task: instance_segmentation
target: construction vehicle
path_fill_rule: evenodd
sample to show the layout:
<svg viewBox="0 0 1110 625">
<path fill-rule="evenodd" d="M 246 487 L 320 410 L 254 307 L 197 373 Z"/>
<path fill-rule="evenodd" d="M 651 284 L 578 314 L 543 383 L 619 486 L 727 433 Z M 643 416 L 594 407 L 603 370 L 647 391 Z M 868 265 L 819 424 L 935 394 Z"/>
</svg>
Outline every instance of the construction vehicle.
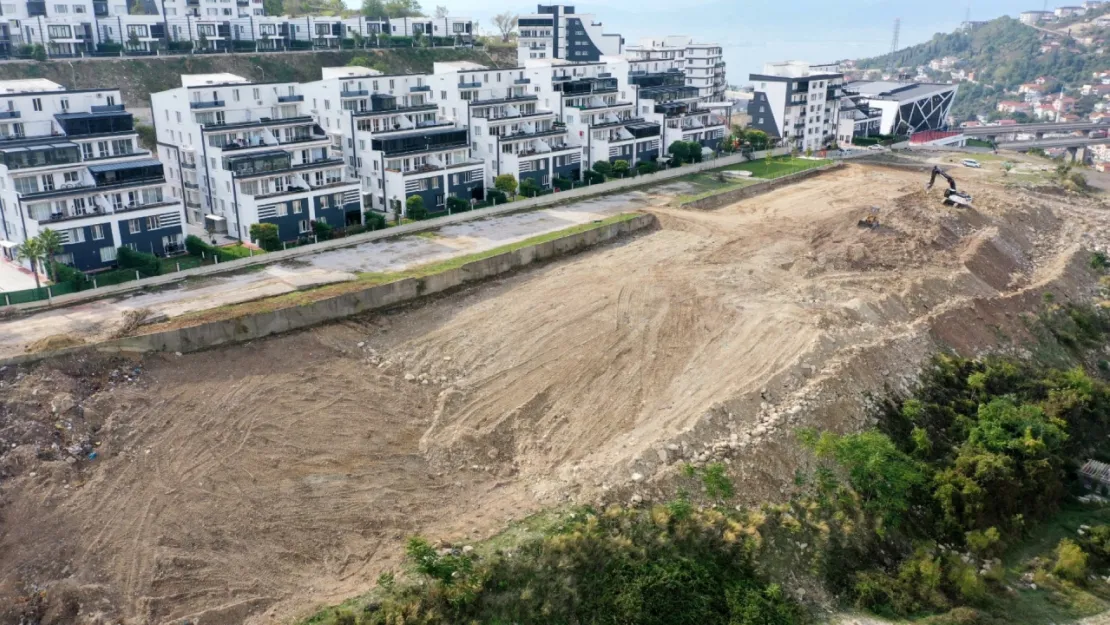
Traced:
<svg viewBox="0 0 1110 625">
<path fill-rule="evenodd" d="M 938 166 L 934 166 L 929 183 L 925 186 L 927 191 L 931 189 L 934 185 L 938 175 L 942 177 L 948 182 L 949 188 L 944 190 L 944 205 L 957 206 L 967 208 L 971 207 L 972 198 L 970 194 L 958 191 L 956 183 L 953 177 L 948 174 Z"/>
<path fill-rule="evenodd" d="M 858 221 L 858 227 L 865 228 L 873 229 L 878 228 L 880 224 L 878 215 L 880 210 L 879 207 L 871 207 L 868 216 L 864 219 Z"/>
</svg>

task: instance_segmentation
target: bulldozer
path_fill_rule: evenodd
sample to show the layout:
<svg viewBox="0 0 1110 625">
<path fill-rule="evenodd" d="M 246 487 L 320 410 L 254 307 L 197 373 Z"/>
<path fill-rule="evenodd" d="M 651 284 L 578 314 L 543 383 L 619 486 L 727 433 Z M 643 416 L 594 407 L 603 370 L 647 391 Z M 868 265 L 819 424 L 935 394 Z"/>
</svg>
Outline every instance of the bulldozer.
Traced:
<svg viewBox="0 0 1110 625">
<path fill-rule="evenodd" d="M 867 216 L 863 219 L 858 221 L 858 226 L 862 228 L 874 229 L 880 226 L 879 215 L 880 210 L 879 207 L 871 207 Z"/>
</svg>

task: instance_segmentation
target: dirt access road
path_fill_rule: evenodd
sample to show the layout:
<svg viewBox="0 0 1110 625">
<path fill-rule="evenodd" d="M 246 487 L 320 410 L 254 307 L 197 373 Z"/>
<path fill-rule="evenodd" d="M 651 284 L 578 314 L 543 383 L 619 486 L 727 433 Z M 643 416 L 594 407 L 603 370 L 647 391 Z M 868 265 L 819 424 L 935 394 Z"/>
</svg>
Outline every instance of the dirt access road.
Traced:
<svg viewBox="0 0 1110 625">
<path fill-rule="evenodd" d="M 460 255 L 475 253 L 639 208 L 668 202 L 683 187 L 680 183 L 657 190 L 628 192 L 531 212 L 478 220 L 443 227 L 432 236 L 408 236 L 323 252 L 288 262 L 268 265 L 258 270 L 186 281 L 170 287 L 140 294 L 104 299 L 0 322 L 0 356 L 22 353 L 27 346 L 48 337 L 66 336 L 88 342 L 104 339 L 118 327 L 127 311 L 146 307 L 154 315 L 178 316 L 183 314 L 291 292 L 313 286 L 354 279 L 357 272 L 395 271 Z"/>
<path fill-rule="evenodd" d="M 1085 236 L 1105 237 L 1110 223 L 1098 202 L 1004 190 L 989 181 L 990 171 L 964 175 L 978 205 L 972 212 L 941 208 L 938 193 L 925 196 L 922 175 L 875 167 L 852 166 L 711 213 L 654 207 L 662 226 L 654 232 L 407 308 L 247 344 L 177 357 L 155 354 L 130 363 L 91 357 L 0 371 L 0 623 L 31 614 L 45 623 L 277 623 L 369 588 L 381 571 L 396 566 L 404 539 L 415 532 L 465 543 L 545 505 L 644 494 L 663 487 L 673 463 L 724 459 L 745 501 L 773 499 L 791 482 L 800 461 L 790 432 L 799 425 L 846 430 L 864 424 L 863 398 L 912 377 L 941 334 L 965 351 L 980 347 L 946 320 L 953 314 L 974 324 L 973 298 L 999 302 L 1066 283 L 1061 295 L 1085 282 L 1073 259 Z M 883 228 L 863 231 L 855 224 L 873 204 L 882 208 Z"/>
</svg>

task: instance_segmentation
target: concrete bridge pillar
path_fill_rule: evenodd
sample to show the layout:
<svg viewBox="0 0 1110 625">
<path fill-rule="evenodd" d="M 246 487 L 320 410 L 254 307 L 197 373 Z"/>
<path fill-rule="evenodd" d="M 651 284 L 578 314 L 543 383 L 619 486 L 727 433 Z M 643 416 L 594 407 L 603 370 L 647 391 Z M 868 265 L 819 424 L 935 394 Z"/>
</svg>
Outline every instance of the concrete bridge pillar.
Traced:
<svg viewBox="0 0 1110 625">
<path fill-rule="evenodd" d="M 1071 158 L 1071 163 L 1075 163 L 1077 159 L 1077 155 L 1080 148 L 1076 146 L 1071 147 L 1067 147 L 1067 151 Z"/>
<path fill-rule="evenodd" d="M 1041 140 L 1044 138 L 1044 134 L 1046 134 L 1042 131 L 1038 131 L 1034 133 L 1037 140 Z"/>
</svg>

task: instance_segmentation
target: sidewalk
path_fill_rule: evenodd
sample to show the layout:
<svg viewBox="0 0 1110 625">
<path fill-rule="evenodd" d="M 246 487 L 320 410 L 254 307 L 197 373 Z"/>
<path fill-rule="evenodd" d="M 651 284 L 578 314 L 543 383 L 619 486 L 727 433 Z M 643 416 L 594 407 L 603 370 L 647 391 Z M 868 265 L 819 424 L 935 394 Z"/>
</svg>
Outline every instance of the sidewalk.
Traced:
<svg viewBox="0 0 1110 625">
<path fill-rule="evenodd" d="M 17 291 L 35 288 L 35 279 L 29 272 L 4 259 L 0 259 L 0 292 L 9 291 Z"/>
</svg>

